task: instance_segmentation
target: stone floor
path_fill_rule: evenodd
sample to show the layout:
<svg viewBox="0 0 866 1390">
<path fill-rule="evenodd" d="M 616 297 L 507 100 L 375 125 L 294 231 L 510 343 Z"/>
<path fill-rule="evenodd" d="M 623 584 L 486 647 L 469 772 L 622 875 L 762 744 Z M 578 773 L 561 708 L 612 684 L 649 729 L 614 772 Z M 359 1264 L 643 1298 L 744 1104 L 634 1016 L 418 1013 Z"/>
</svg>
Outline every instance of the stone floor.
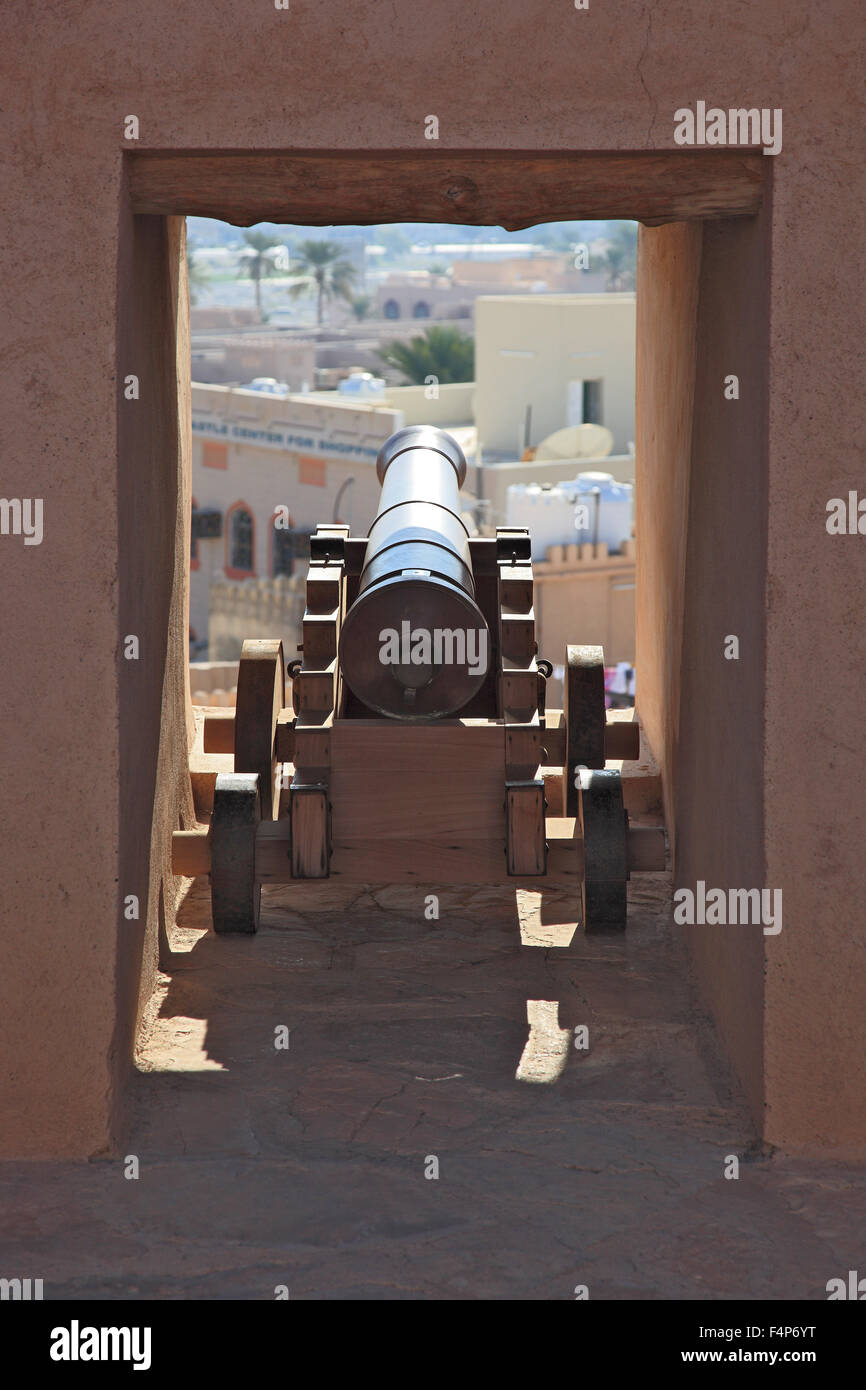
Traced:
<svg viewBox="0 0 866 1390">
<path fill-rule="evenodd" d="M 579 1284 L 595 1299 L 824 1299 L 826 1280 L 864 1266 L 865 1173 L 761 1153 L 690 989 L 684 959 L 672 935 L 668 880 L 658 876 L 633 879 L 626 939 L 573 937 L 569 902 L 497 890 L 439 893 L 439 920 L 425 916 L 425 889 L 357 891 L 325 884 L 296 889 L 266 889 L 262 930 L 255 938 L 216 938 L 208 930 L 206 883 L 192 884 L 143 1033 L 126 1154 L 138 1159 L 138 1180 L 124 1177 L 129 1161 L 0 1165 L 0 1275 L 43 1278 L 47 1298 L 271 1299 L 282 1284 L 295 1299 L 572 1299 Z M 739 1180 L 723 1178 L 727 1155 L 740 1156 Z M 588 1050 L 573 1046 L 579 1026 L 588 1028 Z M 275 1048 L 280 1029 L 288 1029 L 288 1047 Z"/>
</svg>

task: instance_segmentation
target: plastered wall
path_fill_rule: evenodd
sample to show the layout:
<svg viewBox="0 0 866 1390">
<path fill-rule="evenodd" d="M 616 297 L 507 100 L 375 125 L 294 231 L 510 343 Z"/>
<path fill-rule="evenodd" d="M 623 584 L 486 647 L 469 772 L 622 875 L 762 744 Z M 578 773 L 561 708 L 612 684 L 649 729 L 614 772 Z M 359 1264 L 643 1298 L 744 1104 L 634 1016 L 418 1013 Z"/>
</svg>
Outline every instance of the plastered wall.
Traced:
<svg viewBox="0 0 866 1390">
<path fill-rule="evenodd" d="M 767 214 L 762 218 L 641 228 L 639 243 L 637 409 L 639 460 L 636 491 L 638 704 L 640 717 L 662 769 L 664 802 L 677 888 L 763 887 L 763 773 L 766 490 Z M 683 924 L 682 928 L 702 996 L 709 1007 L 760 1130 L 764 1123 L 764 935 L 760 924 Z M 724 383 L 732 371 L 738 378 L 739 399 L 727 399 Z M 731 636 L 739 642 L 739 659 L 725 657 Z"/>
<path fill-rule="evenodd" d="M 640 673 L 639 715 L 662 770 L 666 817 L 673 847 L 676 843 L 677 825 L 674 809 L 674 763 L 679 717 L 688 516 L 697 342 L 697 316 L 703 224 L 694 222 L 639 229 L 636 374 L 636 429 L 640 445 L 640 467 L 636 468 L 635 515 L 637 558 L 636 662 Z"/>
<path fill-rule="evenodd" d="M 170 872 L 170 837 L 173 829 L 195 823 L 187 767 L 187 752 L 194 729 L 186 657 L 189 616 L 190 421 L 188 303 L 183 219 L 125 216 L 118 280 L 130 288 L 119 300 L 117 376 L 124 407 L 118 413 L 119 687 L 119 866 L 116 953 L 116 1003 L 113 1054 L 116 1072 L 110 1119 L 113 1133 L 122 1127 L 122 1089 L 141 1008 L 152 992 L 161 949 L 167 944 L 166 923 L 174 914 L 179 883 Z M 126 400 L 130 374 L 138 376 L 139 400 Z M 138 639 L 138 657 L 130 660 L 130 636 Z M 138 898 L 138 918 L 129 897 Z"/>
<path fill-rule="evenodd" d="M 673 682 L 672 767 L 667 789 L 676 840 L 675 885 L 697 891 L 697 881 L 722 889 L 775 887 L 763 851 L 767 791 L 764 762 L 765 721 L 779 716 L 765 679 L 767 462 L 766 401 L 767 391 L 769 208 L 760 217 L 703 224 L 695 333 L 695 382 L 685 545 L 681 552 L 684 578 L 681 651 Z M 724 1045 L 748 1097 L 759 1131 L 764 1125 L 766 1020 L 763 1007 L 764 973 L 774 968 L 779 937 L 764 934 L 762 923 L 683 925 L 702 993 L 715 1018 Z M 808 951 L 808 933 L 789 891 L 785 895 L 795 920 L 782 930 L 797 932 L 802 948 Z M 739 399 L 728 399 L 724 384 L 732 373 L 738 378 Z M 738 659 L 727 657 L 736 638 Z"/>
<path fill-rule="evenodd" d="M 673 677 L 648 714 L 666 751 L 680 874 L 763 875 L 786 893 L 783 933 L 761 940 L 762 964 L 718 936 L 696 952 L 696 967 L 762 1129 L 774 1144 L 865 1153 L 863 964 L 862 619 L 866 540 L 826 536 L 826 499 L 862 485 L 858 448 L 864 341 L 858 136 L 861 66 L 852 40 L 858 7 L 846 0 L 803 11 L 777 0 L 738 4 L 712 17 L 692 0 L 656 6 L 592 3 L 589 9 L 497 0 L 358 8 L 343 1 L 280 11 L 257 0 L 222 0 L 192 9 L 167 1 L 39 6 L 10 0 L 0 18 L 7 131 L 4 138 L 3 494 L 45 499 L 43 544 L 2 536 L 4 773 L 0 788 L 4 963 L 0 976 L 0 1153 L 91 1155 L 119 1142 L 136 1001 L 154 966 L 164 834 L 183 814 L 182 580 L 174 557 L 184 507 L 179 421 L 169 378 L 183 325 L 176 310 L 178 234 L 164 224 L 133 228 L 124 183 L 124 117 L 139 116 L 138 150 L 425 150 L 425 116 L 439 115 L 439 149 L 673 150 L 674 110 L 697 101 L 784 109 L 784 150 L 774 159 L 771 219 L 744 232 L 739 251 L 723 230 L 702 236 L 694 420 L 706 403 L 709 413 L 692 434 L 679 704 Z M 739 359 L 767 389 L 764 463 L 755 455 L 754 414 L 744 437 L 709 438 L 719 408 L 717 372 Z M 741 624 L 749 654 L 737 673 L 715 671 L 719 628 Z M 763 471 L 756 521 L 717 514 Z M 703 460 L 735 470 L 729 485 L 694 488 Z M 749 579 L 726 581 L 715 595 L 709 562 L 744 563 Z M 123 664 L 121 637 L 139 626 L 146 665 Z M 119 376 L 137 371 L 148 387 L 137 404 L 123 402 Z M 734 333 L 728 299 L 746 309 L 751 284 L 760 304 Z M 130 892 L 142 895 L 141 920 L 125 925 L 120 905 Z M 745 975 L 764 1006 L 737 1001 Z M 723 551 L 713 533 L 726 525 L 734 538 Z M 754 577 L 766 533 L 762 593 Z M 757 771 L 742 772 L 743 756 L 757 751 Z"/>
<path fill-rule="evenodd" d="M 526 408 L 531 407 L 530 445 L 535 446 L 564 426 L 570 408 L 569 382 L 601 381 L 600 422 L 612 432 L 614 453 L 625 453 L 634 437 L 634 359 L 635 299 L 633 294 L 583 294 L 557 295 L 482 296 L 476 303 L 475 416 L 481 446 L 509 458 L 522 457 Z"/>
</svg>

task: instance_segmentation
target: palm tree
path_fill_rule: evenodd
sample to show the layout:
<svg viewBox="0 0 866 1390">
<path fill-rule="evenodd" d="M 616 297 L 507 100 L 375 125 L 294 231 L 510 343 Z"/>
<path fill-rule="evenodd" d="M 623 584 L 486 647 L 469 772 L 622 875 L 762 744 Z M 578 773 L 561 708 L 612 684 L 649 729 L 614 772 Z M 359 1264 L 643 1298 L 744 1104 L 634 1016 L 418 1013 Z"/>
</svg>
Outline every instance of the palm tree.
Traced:
<svg viewBox="0 0 866 1390">
<path fill-rule="evenodd" d="M 623 247 L 615 243 L 611 243 L 604 251 L 602 262 L 603 267 L 607 274 L 606 288 L 610 290 L 619 290 L 622 286 L 622 280 L 625 258 L 625 252 Z"/>
<path fill-rule="evenodd" d="M 245 229 L 242 233 L 247 246 L 240 254 L 241 271 L 239 272 L 242 278 L 250 277 L 254 285 L 256 305 L 260 318 L 263 318 L 261 294 L 261 279 L 276 273 L 275 252 L 284 245 L 278 239 L 262 231 Z"/>
<path fill-rule="evenodd" d="M 187 274 L 190 306 L 197 304 L 198 292 L 210 279 L 207 272 L 196 260 L 196 253 L 200 248 L 195 239 L 187 237 L 186 250 Z"/>
<path fill-rule="evenodd" d="M 352 301 L 352 283 L 356 274 L 355 268 L 349 260 L 344 257 L 340 244 L 325 240 L 319 241 L 310 239 L 299 242 L 294 252 L 296 277 L 289 290 L 293 300 L 315 289 L 317 301 L 317 324 L 322 325 L 324 301 L 337 297 Z"/>
<path fill-rule="evenodd" d="M 350 301 L 352 312 L 356 320 L 361 321 L 369 317 L 372 305 L 372 297 L 369 295 L 361 295 L 357 296 L 353 296 Z"/>
<path fill-rule="evenodd" d="M 613 291 L 627 290 L 635 286 L 637 232 L 635 225 L 630 223 L 621 223 L 616 229 L 613 237 L 607 245 L 602 258 L 602 264 L 607 273 L 607 289 Z"/>
<path fill-rule="evenodd" d="M 408 343 L 393 342 L 377 354 L 384 363 L 399 371 L 414 384 L 424 384 L 427 377 L 433 376 L 441 384 L 472 381 L 474 377 L 474 344 L 472 339 L 455 328 L 432 325 L 422 334 L 412 338 Z"/>
</svg>

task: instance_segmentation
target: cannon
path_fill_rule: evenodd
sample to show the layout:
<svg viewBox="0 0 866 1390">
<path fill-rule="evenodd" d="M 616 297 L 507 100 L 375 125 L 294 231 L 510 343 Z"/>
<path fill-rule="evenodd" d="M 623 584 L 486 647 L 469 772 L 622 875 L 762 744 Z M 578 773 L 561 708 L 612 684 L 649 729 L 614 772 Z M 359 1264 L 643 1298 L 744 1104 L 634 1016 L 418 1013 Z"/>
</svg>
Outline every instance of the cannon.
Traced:
<svg viewBox="0 0 866 1390">
<path fill-rule="evenodd" d="M 397 432 L 384 445 L 376 462 L 381 501 L 368 537 L 353 537 L 344 525 L 320 525 L 311 538 L 301 657 L 291 663 L 292 704 L 286 707 L 286 669 L 281 641 L 247 640 L 240 659 L 235 715 L 205 721 L 204 751 L 234 753 L 234 771 L 216 776 L 210 825 L 200 830 L 175 832 L 171 846 L 174 873 L 210 876 L 214 928 L 218 932 L 254 932 L 258 927 L 262 885 L 330 878 L 347 883 L 505 884 L 536 889 L 564 885 L 574 893 L 575 915 L 586 932 L 620 932 L 625 929 L 629 873 L 665 869 L 664 830 L 628 825 L 620 771 L 605 763 L 639 756 L 639 725 L 606 720 L 602 647 L 573 645 L 566 649 L 563 710 L 546 708 L 550 664 L 537 658 L 530 535 L 524 528 L 498 528 L 494 537 L 470 536 L 458 506 L 467 464 L 456 441 L 441 430 L 417 425 Z M 563 814 L 549 814 L 554 781 L 557 807 Z"/>
</svg>

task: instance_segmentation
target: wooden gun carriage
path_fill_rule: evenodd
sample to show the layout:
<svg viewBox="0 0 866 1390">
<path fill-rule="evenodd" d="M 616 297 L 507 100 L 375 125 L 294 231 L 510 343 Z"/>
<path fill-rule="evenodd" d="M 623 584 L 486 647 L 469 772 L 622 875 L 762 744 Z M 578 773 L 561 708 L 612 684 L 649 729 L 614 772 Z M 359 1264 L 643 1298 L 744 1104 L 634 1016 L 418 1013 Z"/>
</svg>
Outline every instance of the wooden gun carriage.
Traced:
<svg viewBox="0 0 866 1390">
<path fill-rule="evenodd" d="M 300 662 L 292 662 L 292 707 L 286 708 L 284 659 L 281 641 L 246 641 L 240 662 L 234 719 L 206 721 L 204 750 L 234 752 L 234 772 L 217 775 L 209 829 L 174 833 L 171 856 L 175 873 L 210 874 L 214 930 L 253 933 L 258 926 L 262 885 L 330 878 L 351 883 L 504 884 L 534 888 L 569 885 L 574 892 L 575 914 L 586 931 L 623 931 L 630 871 L 665 869 L 664 830 L 629 827 L 619 770 L 605 767 L 606 761 L 638 757 L 639 725 L 606 721 L 602 648 L 576 645 L 566 648 L 564 710 L 546 709 L 545 686 L 551 667 L 537 658 L 530 537 L 526 530 L 499 528 L 494 537 L 470 537 L 457 510 L 466 461 L 452 437 L 429 427 L 410 427 L 392 436 L 379 454 L 380 507 L 368 537 L 352 537 L 345 525 L 321 525 L 312 537 Z M 549 815 L 544 776 L 563 778 L 562 816 Z"/>
</svg>

